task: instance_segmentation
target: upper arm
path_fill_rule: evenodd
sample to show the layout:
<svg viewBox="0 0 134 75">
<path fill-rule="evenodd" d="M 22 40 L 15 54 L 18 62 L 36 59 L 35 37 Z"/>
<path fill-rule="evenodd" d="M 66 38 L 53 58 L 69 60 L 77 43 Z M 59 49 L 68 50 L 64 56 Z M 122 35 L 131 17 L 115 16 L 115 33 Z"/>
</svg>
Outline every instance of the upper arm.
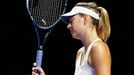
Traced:
<svg viewBox="0 0 134 75">
<path fill-rule="evenodd" d="M 91 51 L 91 56 L 92 64 L 96 71 L 96 75 L 111 75 L 111 57 L 110 52 L 108 47 L 105 43 L 101 42 L 98 42 L 98 43 L 94 45 Z"/>
</svg>

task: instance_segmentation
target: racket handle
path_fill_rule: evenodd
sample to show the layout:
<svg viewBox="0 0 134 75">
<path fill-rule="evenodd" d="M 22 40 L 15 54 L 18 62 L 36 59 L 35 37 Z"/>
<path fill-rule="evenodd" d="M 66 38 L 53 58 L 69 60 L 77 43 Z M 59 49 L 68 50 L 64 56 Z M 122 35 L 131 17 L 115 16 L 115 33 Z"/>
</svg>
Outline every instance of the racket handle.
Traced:
<svg viewBox="0 0 134 75">
<path fill-rule="evenodd" d="M 41 50 L 37 50 L 36 61 L 36 65 L 37 67 L 41 67 L 42 63 L 42 61 L 43 51 Z M 41 75 L 39 73 L 36 75 Z"/>
</svg>

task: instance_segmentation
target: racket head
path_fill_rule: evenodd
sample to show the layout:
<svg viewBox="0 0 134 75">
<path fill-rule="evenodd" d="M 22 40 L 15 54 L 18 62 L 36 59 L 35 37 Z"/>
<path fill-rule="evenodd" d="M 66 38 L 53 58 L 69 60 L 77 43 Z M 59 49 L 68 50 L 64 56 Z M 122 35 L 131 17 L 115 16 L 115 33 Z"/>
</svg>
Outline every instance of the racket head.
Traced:
<svg viewBox="0 0 134 75">
<path fill-rule="evenodd" d="M 61 19 L 61 15 L 65 12 L 67 4 L 67 0 L 26 0 L 26 6 L 31 19 L 35 25 L 39 28 L 44 29 L 48 29 L 52 27 Z"/>
</svg>

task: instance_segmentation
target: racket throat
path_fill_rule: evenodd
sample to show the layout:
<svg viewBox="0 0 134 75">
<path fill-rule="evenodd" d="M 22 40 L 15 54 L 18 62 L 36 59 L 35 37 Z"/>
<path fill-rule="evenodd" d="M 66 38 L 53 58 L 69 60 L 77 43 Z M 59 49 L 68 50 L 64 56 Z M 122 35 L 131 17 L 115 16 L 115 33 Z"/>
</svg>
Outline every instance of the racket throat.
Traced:
<svg viewBox="0 0 134 75">
<path fill-rule="evenodd" d="M 43 46 L 39 46 L 39 50 L 43 50 Z"/>
</svg>

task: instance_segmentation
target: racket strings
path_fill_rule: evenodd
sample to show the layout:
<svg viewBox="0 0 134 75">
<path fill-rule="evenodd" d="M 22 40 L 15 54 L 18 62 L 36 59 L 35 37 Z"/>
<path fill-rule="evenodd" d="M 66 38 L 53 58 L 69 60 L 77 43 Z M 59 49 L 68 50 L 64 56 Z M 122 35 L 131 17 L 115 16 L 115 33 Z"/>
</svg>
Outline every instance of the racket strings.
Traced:
<svg viewBox="0 0 134 75">
<path fill-rule="evenodd" d="M 46 29 L 54 25 L 54 23 L 55 25 L 58 19 L 59 19 L 61 14 L 63 13 L 65 6 L 65 1 L 63 0 L 31 0 L 33 1 L 29 1 L 29 9 L 33 18 L 33 20 L 37 23 L 39 27 L 43 28 L 47 28 Z"/>
</svg>

